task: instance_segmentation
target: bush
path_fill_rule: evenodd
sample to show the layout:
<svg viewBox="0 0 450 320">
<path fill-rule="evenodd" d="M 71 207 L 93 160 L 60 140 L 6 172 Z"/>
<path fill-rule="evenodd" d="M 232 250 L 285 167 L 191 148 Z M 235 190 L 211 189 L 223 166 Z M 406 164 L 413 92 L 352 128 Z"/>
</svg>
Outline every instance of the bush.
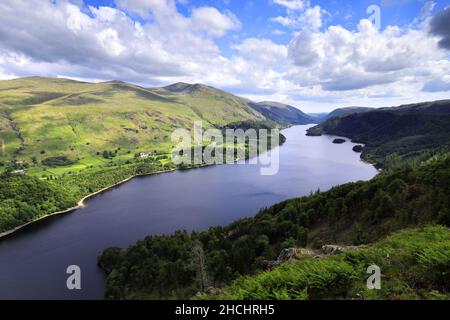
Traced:
<svg viewBox="0 0 450 320">
<path fill-rule="evenodd" d="M 74 164 L 75 162 L 69 159 L 65 156 L 58 156 L 54 157 L 50 157 L 43 160 L 42 159 L 42 164 L 52 167 L 61 166 L 66 166 Z"/>
<path fill-rule="evenodd" d="M 436 285 L 444 289 L 450 289 L 450 243 L 439 243 L 431 246 L 425 249 L 419 254 L 417 259 L 421 276 L 428 280 L 433 282 Z"/>
</svg>

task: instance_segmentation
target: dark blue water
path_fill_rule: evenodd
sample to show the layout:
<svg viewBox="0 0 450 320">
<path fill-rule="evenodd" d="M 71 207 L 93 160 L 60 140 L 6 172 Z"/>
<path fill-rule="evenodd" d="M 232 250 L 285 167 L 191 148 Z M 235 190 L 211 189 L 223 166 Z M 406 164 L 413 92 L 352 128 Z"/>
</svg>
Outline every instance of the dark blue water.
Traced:
<svg viewBox="0 0 450 320">
<path fill-rule="evenodd" d="M 326 190 L 333 186 L 351 181 L 371 179 L 377 172 L 373 167 L 359 160 L 359 154 L 352 151 L 353 144 L 349 142 L 341 145 L 332 144 L 333 136 L 305 137 L 305 130 L 310 126 L 296 126 L 282 131 L 288 140 L 280 149 L 280 168 L 278 174 L 271 176 L 260 176 L 260 167 L 253 165 L 224 165 L 138 178 L 87 201 L 86 207 L 69 214 L 53 217 L 35 224 L 0 242 L 0 299 L 102 299 L 104 287 L 104 275 L 96 265 L 96 256 L 104 249 L 111 246 L 126 247 L 148 235 L 170 233 L 178 229 L 199 230 L 215 225 L 224 225 L 242 217 L 253 216 L 261 208 L 286 199 L 308 194 L 317 189 Z M 66 287 L 66 270 L 69 265 L 78 265 L 81 269 L 81 291 L 69 291 Z"/>
</svg>

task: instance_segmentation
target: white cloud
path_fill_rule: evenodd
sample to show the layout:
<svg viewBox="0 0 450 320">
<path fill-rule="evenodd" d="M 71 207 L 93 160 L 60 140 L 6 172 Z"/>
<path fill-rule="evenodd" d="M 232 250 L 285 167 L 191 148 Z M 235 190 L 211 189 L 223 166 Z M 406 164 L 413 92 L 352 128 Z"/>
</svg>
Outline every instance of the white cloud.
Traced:
<svg viewBox="0 0 450 320">
<path fill-rule="evenodd" d="M 141 24 L 128 17 L 123 11 L 110 7 L 88 8 L 89 15 L 79 7 L 64 0 L 53 3 L 46 0 L 19 0 L 11 2 L 0 2 L 0 10 L 3 19 L 0 28 L 0 54 L 4 62 L 1 67 L 17 75 L 31 75 L 36 74 L 52 76 L 64 74 L 68 76 L 104 79 L 119 78 L 124 80 L 150 84 L 156 84 L 171 78 L 202 79 L 207 72 L 211 64 L 222 65 L 219 49 L 213 39 L 239 26 L 239 20 L 230 12 L 221 13 L 215 8 L 205 7 L 194 9 L 191 17 L 185 17 L 176 10 L 175 2 L 168 0 L 148 0 L 132 1 L 133 7 L 126 8 L 143 15 L 148 12 L 153 20 L 149 23 Z M 23 63 L 10 63 L 20 56 Z M 120 1 L 121 6 L 129 5 L 131 2 Z"/>
<path fill-rule="evenodd" d="M 130 13 L 135 14 L 141 17 L 146 18 L 154 17 L 156 19 L 160 19 L 164 17 L 173 17 L 176 12 L 177 14 L 176 3 L 174 0 L 115 0 L 117 6 L 121 9 L 123 9 Z"/>
<path fill-rule="evenodd" d="M 282 16 L 278 16 L 270 19 L 270 21 L 278 23 L 286 27 L 296 26 L 296 19 L 294 18 Z"/>
<path fill-rule="evenodd" d="M 320 29 L 322 26 L 322 10 L 319 6 L 315 6 L 307 9 L 305 11 L 299 18 L 299 24 L 301 28 L 305 29 L 307 28 L 315 30 Z"/>
<path fill-rule="evenodd" d="M 249 38 L 244 40 L 241 44 L 234 46 L 244 57 L 248 58 L 248 60 L 258 62 L 256 63 L 275 64 L 280 61 L 285 61 L 288 55 L 288 51 L 286 46 L 282 45 L 278 45 L 267 39 Z"/>
<path fill-rule="evenodd" d="M 279 29 L 275 29 L 271 31 L 271 34 L 274 35 L 278 36 L 283 35 L 287 32 L 284 31 Z"/>
<path fill-rule="evenodd" d="M 191 21 L 194 28 L 198 30 L 201 30 L 214 36 L 219 37 L 223 36 L 229 31 L 238 29 L 240 26 L 240 22 L 233 13 L 227 11 L 223 14 L 216 9 L 211 7 L 202 7 L 193 10 L 192 15 Z"/>
<path fill-rule="evenodd" d="M 297 68 L 290 73 L 292 77 L 300 79 L 305 84 L 319 84 L 326 90 L 354 90 L 382 84 L 405 80 L 409 76 L 420 78 L 419 72 L 433 67 L 434 63 L 444 58 L 444 53 L 437 48 L 437 40 L 428 36 L 426 32 L 419 30 L 402 30 L 397 27 L 389 27 L 380 32 L 367 20 L 361 20 L 358 31 L 351 32 L 340 26 L 331 26 L 322 32 L 318 31 L 303 30 L 297 33 L 289 46 L 289 55 L 293 63 Z"/>
<path fill-rule="evenodd" d="M 286 3 L 282 0 L 279 0 L 278 4 L 283 5 L 287 8 L 285 16 L 280 16 L 274 17 L 269 19 L 269 21 L 277 23 L 287 27 L 298 29 L 311 29 L 316 30 L 322 27 L 323 21 L 323 15 L 328 13 L 319 6 L 311 6 L 309 2 L 301 1 L 298 2 L 294 1 Z"/>
<path fill-rule="evenodd" d="M 246 39 L 244 31 L 227 39 L 233 39 L 231 56 L 223 56 L 215 40 L 241 27 L 240 22 L 233 13 L 210 7 L 193 8 L 190 14 L 184 15 L 177 10 L 177 0 L 138 0 L 134 1 L 116 0 L 118 7 L 81 7 L 68 0 L 19 0 L 0 2 L 2 21 L 0 25 L 0 79 L 29 75 L 64 76 L 79 79 L 109 80 L 118 79 L 148 85 L 166 84 L 178 81 L 206 83 L 260 100 L 277 100 L 295 105 L 301 105 L 311 112 L 313 108 L 331 108 L 335 106 L 358 105 L 386 106 L 408 102 L 437 99 L 448 96 L 450 67 L 447 53 L 437 45 L 441 39 L 441 48 L 448 41 L 446 25 L 448 10 L 415 26 L 402 27 L 391 26 L 381 31 L 377 30 L 366 20 L 361 21 L 357 30 L 350 31 L 341 26 L 323 27 L 325 10 L 306 1 L 270 0 L 284 10 L 286 14 L 272 19 L 296 31 L 289 44 L 278 44 L 269 39 L 251 37 Z M 272 34 L 284 34 L 285 28 L 273 30 Z M 431 4 L 422 13 L 429 12 Z M 133 19 L 137 14 L 141 19 Z"/>
<path fill-rule="evenodd" d="M 284 7 L 290 10 L 294 11 L 298 10 L 302 10 L 309 5 L 309 0 L 273 0 L 273 3 Z"/>
</svg>

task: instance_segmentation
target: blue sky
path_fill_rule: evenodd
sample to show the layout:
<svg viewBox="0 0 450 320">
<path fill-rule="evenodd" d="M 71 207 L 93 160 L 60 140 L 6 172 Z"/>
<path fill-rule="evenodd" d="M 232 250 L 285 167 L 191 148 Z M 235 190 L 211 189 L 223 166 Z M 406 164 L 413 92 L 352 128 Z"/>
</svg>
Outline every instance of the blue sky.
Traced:
<svg viewBox="0 0 450 320">
<path fill-rule="evenodd" d="M 360 1 L 336 0 L 83 0 L 18 0 L 0 3 L 0 13 L 4 20 L 0 26 L 0 79 L 34 75 L 72 78 L 88 81 L 104 81 L 114 79 L 132 82 L 145 86 L 160 86 L 179 81 L 206 83 L 257 100 L 274 100 L 291 104 L 309 112 L 319 112 L 350 105 L 387 106 L 413 102 L 448 98 L 450 91 L 450 49 L 445 46 L 450 28 L 450 0 L 364 0 Z M 367 7 L 377 5 L 381 13 L 381 28 L 377 29 L 368 19 Z"/>
<path fill-rule="evenodd" d="M 284 8 L 270 0 L 190 0 L 185 3 L 181 2 L 177 3 L 177 7 L 182 14 L 189 16 L 193 8 L 208 6 L 214 7 L 222 11 L 229 10 L 235 14 L 241 22 L 242 28 L 238 31 L 232 33 L 241 37 L 266 37 L 277 43 L 281 44 L 290 42 L 292 30 L 269 20 L 273 17 L 284 14 Z M 341 25 L 351 30 L 356 29 L 360 20 L 370 16 L 365 12 L 370 5 L 378 5 L 382 11 L 382 26 L 383 28 L 389 25 L 396 25 L 403 26 L 411 24 L 416 17 L 420 16 L 421 10 L 427 1 L 425 0 L 359 0 L 320 0 L 316 1 L 312 0 L 310 5 L 318 5 L 329 13 L 324 22 L 323 28 L 332 25 Z M 117 7 L 113 0 L 82 0 L 86 5 L 98 7 L 103 6 Z M 450 5 L 450 1 L 435 1 L 434 12 L 437 12 Z M 218 41 L 224 44 L 222 49 L 227 50 L 227 47 L 233 40 L 230 34 L 226 37 Z M 272 32 L 275 28 L 287 33 L 283 35 L 273 35 Z M 135 20 L 146 21 L 138 18 L 134 16 Z"/>
</svg>

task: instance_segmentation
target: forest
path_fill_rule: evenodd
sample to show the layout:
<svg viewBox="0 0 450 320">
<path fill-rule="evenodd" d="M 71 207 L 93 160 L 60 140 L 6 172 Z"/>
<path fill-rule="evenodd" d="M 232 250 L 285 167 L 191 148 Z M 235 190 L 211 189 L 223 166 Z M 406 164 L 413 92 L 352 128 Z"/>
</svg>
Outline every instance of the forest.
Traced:
<svg viewBox="0 0 450 320">
<path fill-rule="evenodd" d="M 32 221 L 54 212 L 61 211 L 76 206 L 80 199 L 90 194 L 111 186 L 131 177 L 176 168 L 171 164 L 163 164 L 153 159 L 146 159 L 146 160 L 120 165 L 111 164 L 109 168 L 104 168 L 99 171 L 69 174 L 64 174 L 60 176 L 48 176 L 44 179 L 27 175 L 17 174 L 7 171 L 0 175 L 1 182 L 0 189 L 0 233 Z"/>
<path fill-rule="evenodd" d="M 221 288 L 244 276 L 259 274 L 267 269 L 271 261 L 276 260 L 282 249 L 296 247 L 320 248 L 323 244 L 340 243 L 359 245 L 371 243 L 399 230 L 432 224 L 450 225 L 450 200 L 448 196 L 450 189 L 450 155 L 436 156 L 419 166 L 410 166 L 380 174 L 370 181 L 350 183 L 336 187 L 326 192 L 317 191 L 309 196 L 286 201 L 260 211 L 255 217 L 243 219 L 224 227 L 213 227 L 206 231 L 189 233 L 181 231 L 169 236 L 150 236 L 125 250 L 117 248 L 109 248 L 100 255 L 98 262 L 108 275 L 106 297 L 110 299 L 159 299 L 190 298 L 211 287 Z"/>
</svg>

